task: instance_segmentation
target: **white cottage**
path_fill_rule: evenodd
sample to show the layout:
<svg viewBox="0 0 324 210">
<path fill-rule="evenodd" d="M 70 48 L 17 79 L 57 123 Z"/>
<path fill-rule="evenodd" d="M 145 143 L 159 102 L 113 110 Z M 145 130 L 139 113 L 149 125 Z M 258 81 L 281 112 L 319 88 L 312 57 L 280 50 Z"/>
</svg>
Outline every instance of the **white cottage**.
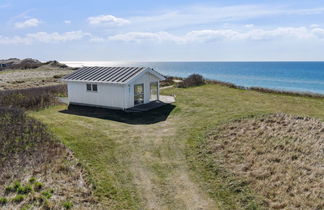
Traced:
<svg viewBox="0 0 324 210">
<path fill-rule="evenodd" d="M 151 68 L 145 67 L 83 67 L 69 75 L 66 76 L 61 80 L 67 83 L 68 91 L 68 98 L 70 104 L 104 107 L 118 109 L 127 109 L 141 104 L 145 104 L 154 101 L 159 100 L 159 81 L 166 79 L 162 75 Z"/>
</svg>

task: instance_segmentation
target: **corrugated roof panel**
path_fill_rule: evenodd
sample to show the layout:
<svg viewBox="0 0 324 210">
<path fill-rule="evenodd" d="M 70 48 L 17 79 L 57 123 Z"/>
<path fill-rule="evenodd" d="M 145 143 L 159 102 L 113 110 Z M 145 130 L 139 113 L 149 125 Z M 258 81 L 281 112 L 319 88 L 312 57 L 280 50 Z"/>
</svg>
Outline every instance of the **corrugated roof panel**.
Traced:
<svg viewBox="0 0 324 210">
<path fill-rule="evenodd" d="M 135 69 L 134 69 L 127 74 L 120 77 L 117 82 L 125 82 L 127 78 L 131 77 L 131 76 L 136 74 L 144 68 L 137 68 Z"/>
<path fill-rule="evenodd" d="M 146 69 L 146 67 L 82 67 L 77 71 L 71 74 L 64 77 L 63 80 L 74 81 L 82 81 L 97 82 L 118 83 L 125 83 Z"/>
<path fill-rule="evenodd" d="M 114 75 L 112 78 L 109 79 L 114 82 L 118 82 L 119 78 L 125 75 L 126 74 L 130 73 L 134 68 L 128 68 L 130 67 L 123 69 L 120 70 L 119 74 Z"/>
<path fill-rule="evenodd" d="M 120 69 L 123 67 L 117 67 L 112 69 L 112 73 L 110 74 L 106 74 L 104 78 L 102 78 L 103 81 L 107 81 L 114 82 L 110 79 L 113 78 L 116 74 L 117 76 L 120 72 Z"/>
<path fill-rule="evenodd" d="M 132 73 L 128 75 L 127 76 L 126 78 L 125 76 L 121 82 L 125 82 L 125 83 L 138 73 L 138 71 Z"/>
</svg>

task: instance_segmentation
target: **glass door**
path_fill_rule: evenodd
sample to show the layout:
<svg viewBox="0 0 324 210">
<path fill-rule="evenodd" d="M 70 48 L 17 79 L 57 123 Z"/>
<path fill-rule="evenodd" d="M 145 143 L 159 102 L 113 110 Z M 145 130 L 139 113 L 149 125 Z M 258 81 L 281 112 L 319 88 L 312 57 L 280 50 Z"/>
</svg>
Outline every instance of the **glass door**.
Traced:
<svg viewBox="0 0 324 210">
<path fill-rule="evenodd" d="M 135 84 L 134 87 L 134 105 L 139 105 L 144 103 L 144 84 Z"/>
<path fill-rule="evenodd" d="M 158 82 L 151 82 L 150 85 L 150 101 L 153 101 L 158 100 Z"/>
</svg>

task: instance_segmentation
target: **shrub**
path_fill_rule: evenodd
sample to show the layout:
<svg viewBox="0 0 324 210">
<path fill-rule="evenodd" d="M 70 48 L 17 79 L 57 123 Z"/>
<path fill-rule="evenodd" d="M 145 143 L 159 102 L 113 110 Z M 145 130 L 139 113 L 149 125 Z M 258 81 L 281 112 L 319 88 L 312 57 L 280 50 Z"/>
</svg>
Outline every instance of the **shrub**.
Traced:
<svg viewBox="0 0 324 210">
<path fill-rule="evenodd" d="M 13 186 L 9 185 L 10 186 L 6 186 L 5 189 L 5 193 L 9 193 L 17 191 L 16 190 Z"/>
<path fill-rule="evenodd" d="M 36 191 L 40 191 L 42 189 L 43 185 L 41 182 L 35 182 L 34 187 L 35 192 Z"/>
<path fill-rule="evenodd" d="M 52 191 L 50 190 L 46 190 L 48 191 L 44 191 L 41 193 L 45 198 L 50 199 L 52 196 Z"/>
<path fill-rule="evenodd" d="M 187 77 L 187 78 L 182 81 L 184 82 L 179 83 L 178 87 L 184 88 L 197 86 L 205 84 L 205 80 L 204 79 L 201 75 L 197 74 L 193 74 Z"/>
<path fill-rule="evenodd" d="M 53 78 L 58 79 L 62 78 L 64 75 L 54 75 Z"/>
<path fill-rule="evenodd" d="M 36 178 L 35 177 L 31 177 L 29 180 L 29 184 L 30 183 L 32 184 L 36 182 Z"/>
<path fill-rule="evenodd" d="M 12 201 L 16 203 L 19 203 L 23 201 L 25 197 L 24 195 L 16 195 L 13 199 L 12 197 Z"/>
<path fill-rule="evenodd" d="M 63 207 L 66 209 L 71 209 L 73 207 L 73 203 L 69 201 L 65 201 L 63 204 Z"/>
<path fill-rule="evenodd" d="M 0 197 L 0 205 L 5 205 L 6 203 L 7 205 L 8 199 L 4 197 Z"/>
<path fill-rule="evenodd" d="M 32 187 L 29 185 L 25 186 L 21 186 L 17 189 L 17 193 L 20 194 L 27 194 L 31 192 L 32 191 Z"/>
<path fill-rule="evenodd" d="M 15 181 L 13 184 L 13 187 L 16 192 L 21 186 L 21 183 L 19 181 Z"/>
</svg>

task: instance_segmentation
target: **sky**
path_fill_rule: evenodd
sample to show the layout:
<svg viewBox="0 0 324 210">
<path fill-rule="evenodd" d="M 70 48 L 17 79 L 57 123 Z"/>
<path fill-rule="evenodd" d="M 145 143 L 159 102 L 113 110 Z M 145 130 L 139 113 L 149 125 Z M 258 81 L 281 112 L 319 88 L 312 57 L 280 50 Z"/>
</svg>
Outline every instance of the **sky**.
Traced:
<svg viewBox="0 0 324 210">
<path fill-rule="evenodd" d="M 117 0 L 93 0 L 89 1 L 77 0 L 0 0 L 0 59 L 13 57 L 22 58 L 34 58 L 44 61 L 50 60 L 69 61 L 324 61 L 324 0 L 240 0 L 202 0 L 198 1 L 190 0 Z"/>
</svg>

